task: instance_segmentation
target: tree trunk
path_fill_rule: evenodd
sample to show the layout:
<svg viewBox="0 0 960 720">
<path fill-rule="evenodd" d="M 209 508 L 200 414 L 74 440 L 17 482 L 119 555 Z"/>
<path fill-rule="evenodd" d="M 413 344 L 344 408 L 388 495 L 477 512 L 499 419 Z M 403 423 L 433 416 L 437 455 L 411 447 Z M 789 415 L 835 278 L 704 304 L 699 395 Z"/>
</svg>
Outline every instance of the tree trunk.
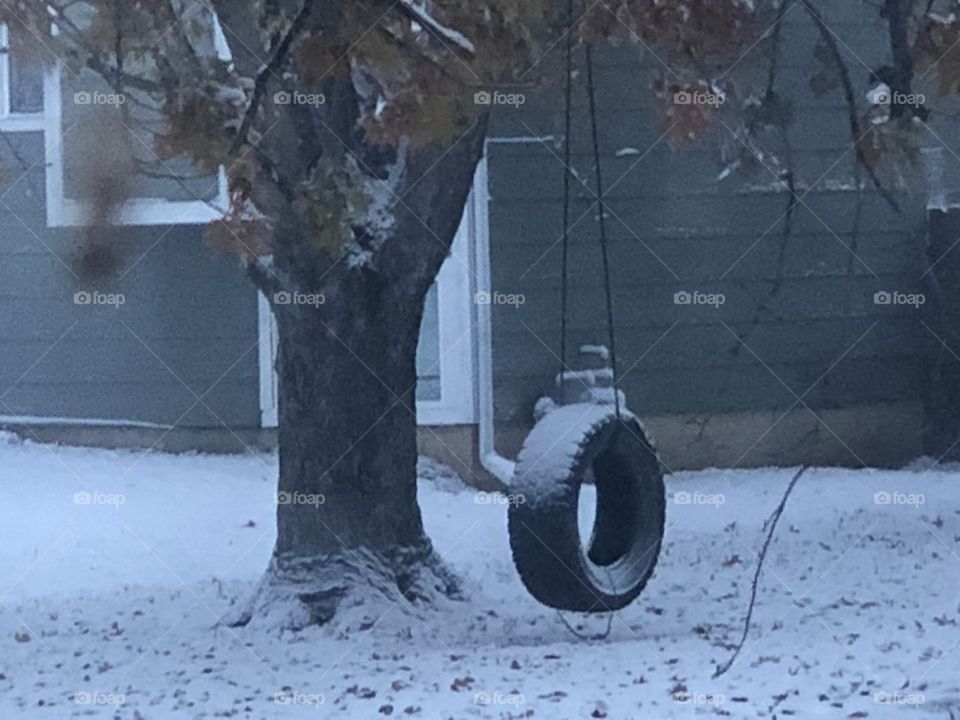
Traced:
<svg viewBox="0 0 960 720">
<path fill-rule="evenodd" d="M 318 304 L 300 304 L 296 295 L 289 304 L 273 303 L 279 331 L 279 478 L 277 514 L 278 535 L 270 568 L 245 622 L 253 614 L 271 615 L 283 628 L 328 622 L 351 594 L 350 604 L 428 600 L 440 594 L 455 598 L 459 593 L 456 580 L 441 564 L 424 532 L 417 497 L 416 352 L 426 290 L 386 286 L 374 271 L 357 270 L 343 275 Z"/>
<path fill-rule="evenodd" d="M 293 627 L 325 623 L 345 608 L 362 605 L 367 617 L 380 617 L 373 604 L 383 602 L 385 607 L 460 595 L 457 580 L 439 560 L 425 534 L 417 500 L 416 354 L 425 299 L 447 255 L 457 230 L 483 148 L 487 120 L 483 116 L 452 144 L 437 143 L 384 155 L 370 195 L 371 206 L 387 208 L 369 216 L 367 226 L 350 228 L 337 246 L 349 255 L 338 258 L 316 235 L 331 229 L 296 206 L 276 217 L 271 268 L 249 267 L 252 279 L 270 296 L 279 331 L 279 438 L 278 537 L 270 565 L 259 590 L 240 623 L 256 618 L 272 626 Z M 315 156 L 301 132 L 299 155 Z M 376 155 L 371 147 L 361 144 L 354 158 Z M 345 151 L 339 138 L 326 152 Z M 349 103 L 329 103 L 334 108 L 349 107 Z M 349 114 L 338 122 L 352 126 Z M 362 248 L 358 259 L 348 252 Z"/>
</svg>

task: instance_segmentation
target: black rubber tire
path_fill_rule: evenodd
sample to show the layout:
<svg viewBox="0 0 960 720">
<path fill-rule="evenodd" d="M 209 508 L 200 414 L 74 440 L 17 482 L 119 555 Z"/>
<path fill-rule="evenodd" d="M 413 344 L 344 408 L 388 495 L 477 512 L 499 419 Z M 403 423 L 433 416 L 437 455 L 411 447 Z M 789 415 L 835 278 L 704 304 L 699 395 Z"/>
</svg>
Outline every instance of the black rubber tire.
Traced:
<svg viewBox="0 0 960 720">
<path fill-rule="evenodd" d="M 507 517 L 513 560 L 526 588 L 540 603 L 557 609 L 581 612 L 607 612 L 625 607 L 640 594 L 653 573 L 663 537 L 665 518 L 665 494 L 662 465 L 635 416 L 625 412 L 618 419 L 610 406 L 579 404 L 560 407 L 547 414 L 531 431 L 518 458 L 510 491 L 512 500 Z M 590 470 L 597 488 L 596 520 L 588 551 L 583 549 L 578 528 L 578 507 L 581 484 Z"/>
</svg>

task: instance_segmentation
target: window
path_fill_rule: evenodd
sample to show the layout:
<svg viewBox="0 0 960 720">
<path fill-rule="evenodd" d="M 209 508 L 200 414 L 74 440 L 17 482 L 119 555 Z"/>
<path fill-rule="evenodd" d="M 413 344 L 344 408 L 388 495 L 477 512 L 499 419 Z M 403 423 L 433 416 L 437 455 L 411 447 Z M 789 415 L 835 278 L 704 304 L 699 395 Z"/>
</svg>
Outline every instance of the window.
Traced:
<svg viewBox="0 0 960 720">
<path fill-rule="evenodd" d="M 442 399 L 441 376 L 441 369 L 438 287 L 434 285 L 430 290 L 426 298 L 417 353 L 418 384 L 416 390 L 416 398 L 418 402 L 432 401 L 437 402 Z"/>
<path fill-rule="evenodd" d="M 43 59 L 38 50 L 39 44 L 33 39 L 25 36 L 24 32 L 11 32 L 7 43 L 8 47 L 8 112 L 18 114 L 43 113 L 43 84 L 44 78 Z"/>
<path fill-rule="evenodd" d="M 0 132 L 43 132 L 47 167 L 47 223 L 51 226 L 85 225 L 91 208 L 83 190 L 89 186 L 84 177 L 92 156 L 99 152 L 98 143 L 84 137 L 83 128 L 98 125 L 82 98 L 102 89 L 102 79 L 90 71 L 68 72 L 58 65 L 50 49 L 24 29 L 0 24 Z M 225 172 L 213 175 L 198 174 L 186 157 L 160 163 L 150 148 L 158 120 L 150 117 L 137 117 L 137 127 L 130 128 L 130 144 L 139 154 L 132 161 L 146 170 L 135 178 L 133 195 L 119 210 L 119 223 L 136 225 L 203 224 L 220 217 L 227 204 Z M 229 52 L 222 31 L 215 26 L 213 46 L 222 55 Z M 138 98 L 136 113 L 149 104 Z"/>
<path fill-rule="evenodd" d="M 221 217 L 227 206 L 226 172 L 211 174 L 199 172 L 187 156 L 161 160 L 153 149 L 156 133 L 163 133 L 164 119 L 153 98 L 129 88 L 117 95 L 98 74 L 83 68 L 77 74 L 58 68 L 45 79 L 46 117 L 48 125 L 47 150 L 48 224 L 52 226 L 87 225 L 91 210 L 89 174 L 96 163 L 112 162 L 128 170 L 130 197 L 119 207 L 117 223 L 128 225 L 171 225 L 204 224 Z M 111 143 L 111 158 L 104 159 L 101 139 L 104 134 L 119 133 L 127 143 Z M 97 97 L 111 102 L 92 102 Z"/>
<path fill-rule="evenodd" d="M 0 132 L 33 131 L 43 131 L 44 105 L 44 70 L 43 59 L 37 49 L 38 43 L 23 32 L 18 32 L 5 25 L 0 25 Z"/>
<path fill-rule="evenodd" d="M 417 355 L 418 386 L 417 391 L 417 411 L 420 424 L 427 425 L 470 424 L 476 422 L 473 362 L 475 337 L 472 257 L 476 224 L 477 204 L 476 193 L 471 193 L 449 256 L 444 263 L 435 284 L 427 298 Z"/>
</svg>

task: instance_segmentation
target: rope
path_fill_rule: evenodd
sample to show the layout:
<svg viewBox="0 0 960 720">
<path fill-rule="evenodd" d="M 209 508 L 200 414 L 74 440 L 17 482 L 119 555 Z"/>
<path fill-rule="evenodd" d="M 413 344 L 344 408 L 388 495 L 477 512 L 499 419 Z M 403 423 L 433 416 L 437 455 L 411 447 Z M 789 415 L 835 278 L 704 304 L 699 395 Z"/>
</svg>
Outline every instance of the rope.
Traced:
<svg viewBox="0 0 960 720">
<path fill-rule="evenodd" d="M 573 0 L 568 0 L 567 9 L 566 62 L 565 108 L 564 131 L 564 172 L 563 195 L 563 220 L 561 278 L 561 304 L 560 373 L 561 383 L 565 376 L 567 355 L 567 316 L 568 294 L 568 247 L 570 204 L 571 147 L 570 140 L 571 129 L 572 83 L 573 16 Z"/>
<path fill-rule="evenodd" d="M 567 353 L 567 317 L 569 286 L 569 244 L 571 188 L 570 183 L 571 176 L 572 78 L 573 30 L 573 0 L 567 0 L 567 31 L 565 44 L 564 149 L 563 218 L 561 272 L 561 296 L 560 379 L 565 377 Z M 588 89 L 593 151 L 596 170 L 598 204 L 600 215 L 600 240 L 602 255 L 611 368 L 613 375 L 614 406 L 617 417 L 621 417 L 615 347 L 615 335 L 613 321 L 613 307 L 608 248 L 605 221 L 604 188 L 601 173 L 591 44 L 586 44 L 586 57 Z M 579 640 L 603 640 L 610 636 L 614 612 L 609 612 L 605 632 L 591 636 L 579 633 L 558 609 L 558 617 L 570 632 Z M 608 578 L 616 591 L 612 576 L 607 568 Z"/>
<path fill-rule="evenodd" d="M 612 382 L 616 415 L 619 419 L 621 415 L 619 396 L 614 324 L 614 318 L 608 246 L 605 223 L 605 212 L 604 193 L 598 135 L 592 52 L 592 45 L 588 43 L 586 47 L 586 56 L 589 108 L 591 124 L 593 151 L 596 168 L 596 180 L 599 214 L 599 231 L 603 265 L 610 361 L 613 376 Z"/>
</svg>

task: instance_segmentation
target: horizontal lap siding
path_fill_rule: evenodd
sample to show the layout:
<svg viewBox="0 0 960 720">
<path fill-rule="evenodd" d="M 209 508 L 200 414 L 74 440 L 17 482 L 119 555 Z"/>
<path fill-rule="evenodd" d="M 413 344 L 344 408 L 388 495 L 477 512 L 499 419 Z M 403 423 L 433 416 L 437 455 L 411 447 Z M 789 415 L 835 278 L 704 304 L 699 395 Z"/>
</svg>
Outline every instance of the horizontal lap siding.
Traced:
<svg viewBox="0 0 960 720">
<path fill-rule="evenodd" d="M 779 76 L 785 87 L 801 86 L 789 134 L 800 201 L 792 210 L 792 232 L 784 245 L 783 232 L 789 197 L 767 169 L 720 181 L 719 144 L 737 142 L 720 123 L 694 148 L 677 151 L 661 138 L 664 128 L 647 87 L 655 61 L 632 48 L 600 50 L 597 82 L 602 173 L 609 191 L 607 220 L 619 364 L 629 404 L 642 415 L 679 414 L 705 415 L 809 406 L 813 411 L 920 399 L 933 340 L 922 324 L 923 310 L 874 304 L 875 292 L 930 293 L 924 278 L 925 216 L 922 193 L 896 195 L 906 214 L 899 217 L 876 190 L 854 190 L 855 161 L 843 95 L 836 91 L 820 98 L 805 90 L 817 35 L 800 7 L 787 20 Z M 514 139 L 490 144 L 490 240 L 493 290 L 523 296 L 523 305 L 493 305 L 493 353 L 496 421 L 509 424 L 531 423 L 534 401 L 548 392 L 558 369 L 562 191 L 562 93 L 554 86 L 529 89 L 525 106 L 495 115 L 493 137 Z M 571 165 L 584 183 L 574 182 L 569 253 L 572 283 L 569 299 L 569 348 L 607 340 L 594 167 L 581 71 L 575 91 Z M 878 20 L 829 19 L 832 29 L 866 62 L 880 65 L 886 50 L 877 47 Z M 678 290 L 723 294 L 726 302 L 718 308 L 675 305 L 673 299 Z M 863 66 L 845 49 L 846 59 L 858 74 Z"/>
<path fill-rule="evenodd" d="M 259 427 L 257 295 L 232 257 L 216 254 L 205 244 L 200 226 L 124 228 L 117 241 L 123 278 L 105 291 L 126 296 L 122 307 L 74 305 L 74 292 L 83 288 L 69 269 L 82 239 L 81 230 L 46 228 L 42 137 L 38 134 L 11 134 L 6 137 L 31 169 L 26 173 L 6 141 L 0 146 L 0 165 L 5 169 L 6 181 L 0 188 L 0 414 L 130 420 L 194 427 Z"/>
</svg>

